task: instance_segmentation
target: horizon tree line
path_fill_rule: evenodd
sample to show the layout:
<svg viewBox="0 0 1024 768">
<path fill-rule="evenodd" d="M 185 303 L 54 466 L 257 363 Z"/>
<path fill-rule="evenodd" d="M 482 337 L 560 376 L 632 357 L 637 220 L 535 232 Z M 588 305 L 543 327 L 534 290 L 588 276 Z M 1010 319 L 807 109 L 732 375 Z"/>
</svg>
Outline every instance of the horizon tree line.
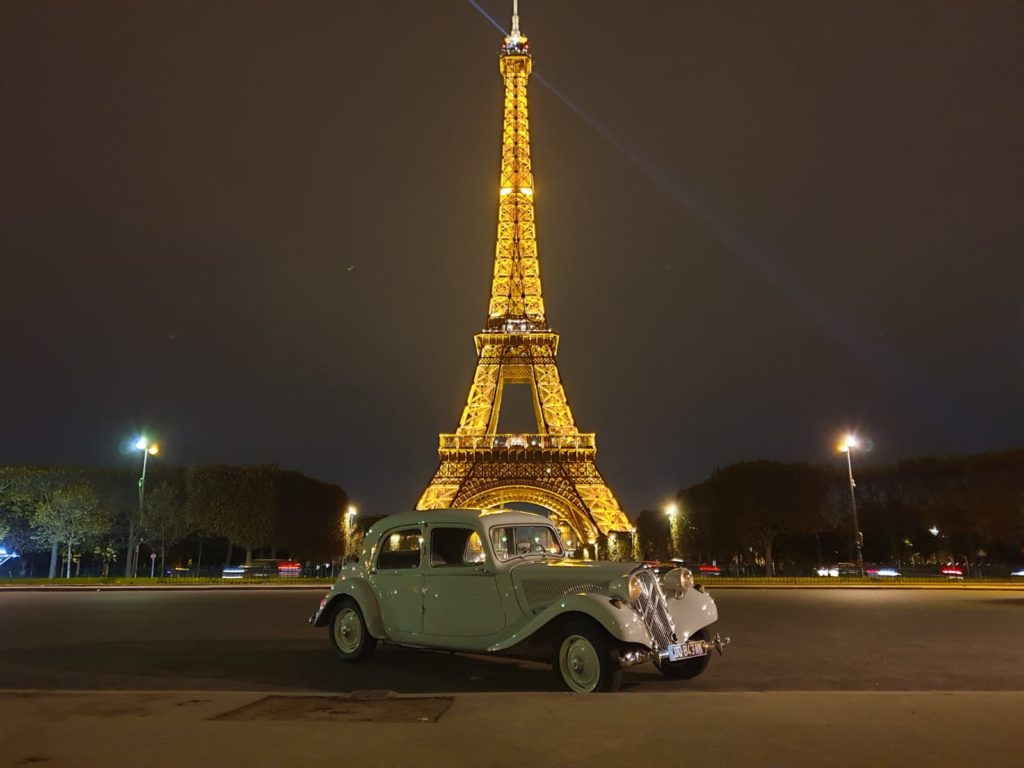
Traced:
<svg viewBox="0 0 1024 768">
<path fill-rule="evenodd" d="M 315 561 L 336 559 L 343 550 L 342 516 L 349 499 L 343 489 L 273 465 L 245 466 L 164 467 L 146 498 L 140 521 L 136 477 L 133 471 L 69 467 L 0 467 L 0 540 L 24 553 L 50 551 L 49 578 L 55 578 L 59 562 L 64 576 L 70 576 L 73 561 L 80 570 L 83 557 L 90 558 L 106 577 L 120 560 L 129 569 L 127 553 L 129 530 L 134 521 L 145 547 L 160 560 L 160 574 L 166 573 L 168 548 L 181 547 L 188 538 L 197 572 L 202 563 L 204 543 L 230 564 L 236 547 L 245 552 L 245 562 L 250 564 L 254 551 L 286 552 L 292 557 Z"/>
</svg>

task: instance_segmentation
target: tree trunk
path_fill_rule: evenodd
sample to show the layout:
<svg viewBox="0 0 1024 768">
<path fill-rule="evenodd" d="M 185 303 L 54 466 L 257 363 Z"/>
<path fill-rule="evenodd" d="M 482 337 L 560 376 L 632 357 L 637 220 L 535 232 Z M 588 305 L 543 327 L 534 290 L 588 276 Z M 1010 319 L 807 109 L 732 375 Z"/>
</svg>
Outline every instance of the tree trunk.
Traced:
<svg viewBox="0 0 1024 768">
<path fill-rule="evenodd" d="M 132 554 L 135 546 L 135 530 L 134 515 L 130 519 L 128 541 L 128 546 L 126 555 L 125 570 L 125 578 L 134 578 L 134 573 L 132 572 L 133 560 Z"/>
<path fill-rule="evenodd" d="M 233 545 L 229 540 L 228 545 L 226 564 L 231 565 L 232 556 L 233 550 Z"/>
<path fill-rule="evenodd" d="M 249 567 L 252 563 L 252 556 L 253 548 L 251 545 L 247 545 L 246 550 L 246 554 L 245 565 Z"/>
<path fill-rule="evenodd" d="M 161 568 L 161 575 L 162 577 L 166 575 L 165 560 L 165 540 L 163 537 L 161 540 L 161 552 L 160 556 Z"/>
<path fill-rule="evenodd" d="M 51 548 L 51 555 L 48 579 L 55 579 L 57 574 L 58 541 L 53 541 Z"/>
<path fill-rule="evenodd" d="M 66 578 L 70 579 L 71 570 L 71 566 L 72 548 L 71 542 L 68 542 L 67 553 L 67 561 Z"/>
<path fill-rule="evenodd" d="M 75 564 L 75 576 L 77 579 L 80 575 L 80 573 L 82 558 L 80 554 L 79 560 Z"/>
<path fill-rule="evenodd" d="M 765 575 L 769 577 L 774 575 L 773 572 L 772 551 L 773 547 L 773 536 L 767 536 L 764 541 L 765 563 Z"/>
<path fill-rule="evenodd" d="M 196 577 L 199 577 L 201 573 L 201 565 L 203 542 L 202 537 L 199 537 L 199 541 L 197 561 L 196 568 Z"/>
</svg>

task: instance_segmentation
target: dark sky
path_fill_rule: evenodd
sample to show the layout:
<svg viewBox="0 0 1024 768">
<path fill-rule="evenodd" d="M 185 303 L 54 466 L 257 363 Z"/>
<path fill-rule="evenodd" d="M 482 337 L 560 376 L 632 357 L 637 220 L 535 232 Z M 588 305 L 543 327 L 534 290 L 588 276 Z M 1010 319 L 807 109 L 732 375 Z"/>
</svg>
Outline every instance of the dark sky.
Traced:
<svg viewBox="0 0 1024 768">
<path fill-rule="evenodd" d="M 495 58 L 501 36 L 469 1 L 8 1 L 2 5 L 0 153 L 0 341 L 2 348 L 0 463 L 60 462 L 132 466 L 121 441 L 142 427 L 163 441 L 165 463 L 272 462 L 344 485 L 368 513 L 411 508 L 436 466 L 437 433 L 456 427 L 475 363 L 472 335 L 485 320 L 495 238 L 502 88 Z M 832 460 L 836 434 L 850 424 L 875 440 L 872 460 L 1017 447 L 1024 443 L 1024 218 L 1022 214 L 1024 3 L 1008 0 L 833 0 L 829 2 L 522 0 L 522 25 L 536 60 L 530 95 L 541 267 L 549 321 L 562 336 L 560 368 L 580 429 L 598 433 L 598 465 L 631 515 L 729 462 L 754 458 Z M 511 2 L 479 0 L 480 6 L 507 24 Z"/>
</svg>

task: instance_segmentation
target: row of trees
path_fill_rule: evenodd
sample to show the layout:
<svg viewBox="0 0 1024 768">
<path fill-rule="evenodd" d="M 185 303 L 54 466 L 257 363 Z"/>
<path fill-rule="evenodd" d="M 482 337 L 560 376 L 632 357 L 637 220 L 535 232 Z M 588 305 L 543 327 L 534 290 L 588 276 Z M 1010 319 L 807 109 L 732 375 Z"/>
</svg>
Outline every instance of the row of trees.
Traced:
<svg viewBox="0 0 1024 768">
<path fill-rule="evenodd" d="M 130 531 L 134 524 L 145 547 L 158 556 L 162 574 L 166 566 L 169 549 L 189 540 L 198 569 L 205 543 L 230 563 L 235 546 L 244 550 L 247 563 L 257 548 L 299 559 L 323 561 L 337 557 L 343 550 L 342 515 L 348 500 L 342 489 L 272 465 L 237 467 L 233 466 L 163 467 L 155 480 L 151 475 L 140 520 L 137 477 L 130 471 L 60 467 L 0 467 L 0 542 L 23 553 L 50 549 L 50 578 L 56 575 L 59 555 L 63 555 L 63 572 L 70 576 L 73 562 L 80 568 L 83 554 L 99 565 L 103 576 L 126 554 Z"/>
<path fill-rule="evenodd" d="M 660 511 L 644 511 L 637 522 L 643 556 L 653 558 L 677 553 L 694 560 L 715 560 L 744 567 L 757 566 L 769 573 L 780 561 L 798 569 L 828 562 L 852 560 L 854 535 L 847 473 L 837 468 L 795 463 L 755 461 L 735 464 L 714 472 L 708 479 L 678 493 L 678 518 Z M 1024 558 L 1024 450 L 959 457 L 914 459 L 887 466 L 863 466 L 857 470 L 856 489 L 860 528 L 864 535 L 864 556 L 867 561 L 903 563 L 942 559 L 960 562 L 1013 562 Z M 672 523 L 679 530 L 674 541 Z"/>
</svg>

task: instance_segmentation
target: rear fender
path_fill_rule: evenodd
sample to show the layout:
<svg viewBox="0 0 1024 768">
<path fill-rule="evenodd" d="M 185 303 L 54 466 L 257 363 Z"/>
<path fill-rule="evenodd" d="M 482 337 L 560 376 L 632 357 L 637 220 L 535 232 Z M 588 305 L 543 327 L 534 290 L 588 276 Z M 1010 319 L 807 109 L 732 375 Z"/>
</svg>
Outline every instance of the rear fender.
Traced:
<svg viewBox="0 0 1024 768">
<path fill-rule="evenodd" d="M 345 597 L 355 600 L 359 607 L 370 635 L 377 639 L 386 639 L 386 635 L 377 598 L 368 582 L 362 578 L 341 576 L 327 596 L 325 604 L 318 614 L 313 624 L 318 627 L 327 626 L 337 601 Z"/>
<path fill-rule="evenodd" d="M 513 633 L 487 648 L 490 653 L 502 651 L 526 640 L 562 615 L 570 613 L 584 614 L 597 622 L 619 641 L 651 648 L 653 644 L 649 631 L 638 614 L 627 604 L 619 600 L 614 600 L 607 595 L 589 594 L 580 594 L 563 597 L 549 605 L 539 613 L 517 627 Z"/>
</svg>

